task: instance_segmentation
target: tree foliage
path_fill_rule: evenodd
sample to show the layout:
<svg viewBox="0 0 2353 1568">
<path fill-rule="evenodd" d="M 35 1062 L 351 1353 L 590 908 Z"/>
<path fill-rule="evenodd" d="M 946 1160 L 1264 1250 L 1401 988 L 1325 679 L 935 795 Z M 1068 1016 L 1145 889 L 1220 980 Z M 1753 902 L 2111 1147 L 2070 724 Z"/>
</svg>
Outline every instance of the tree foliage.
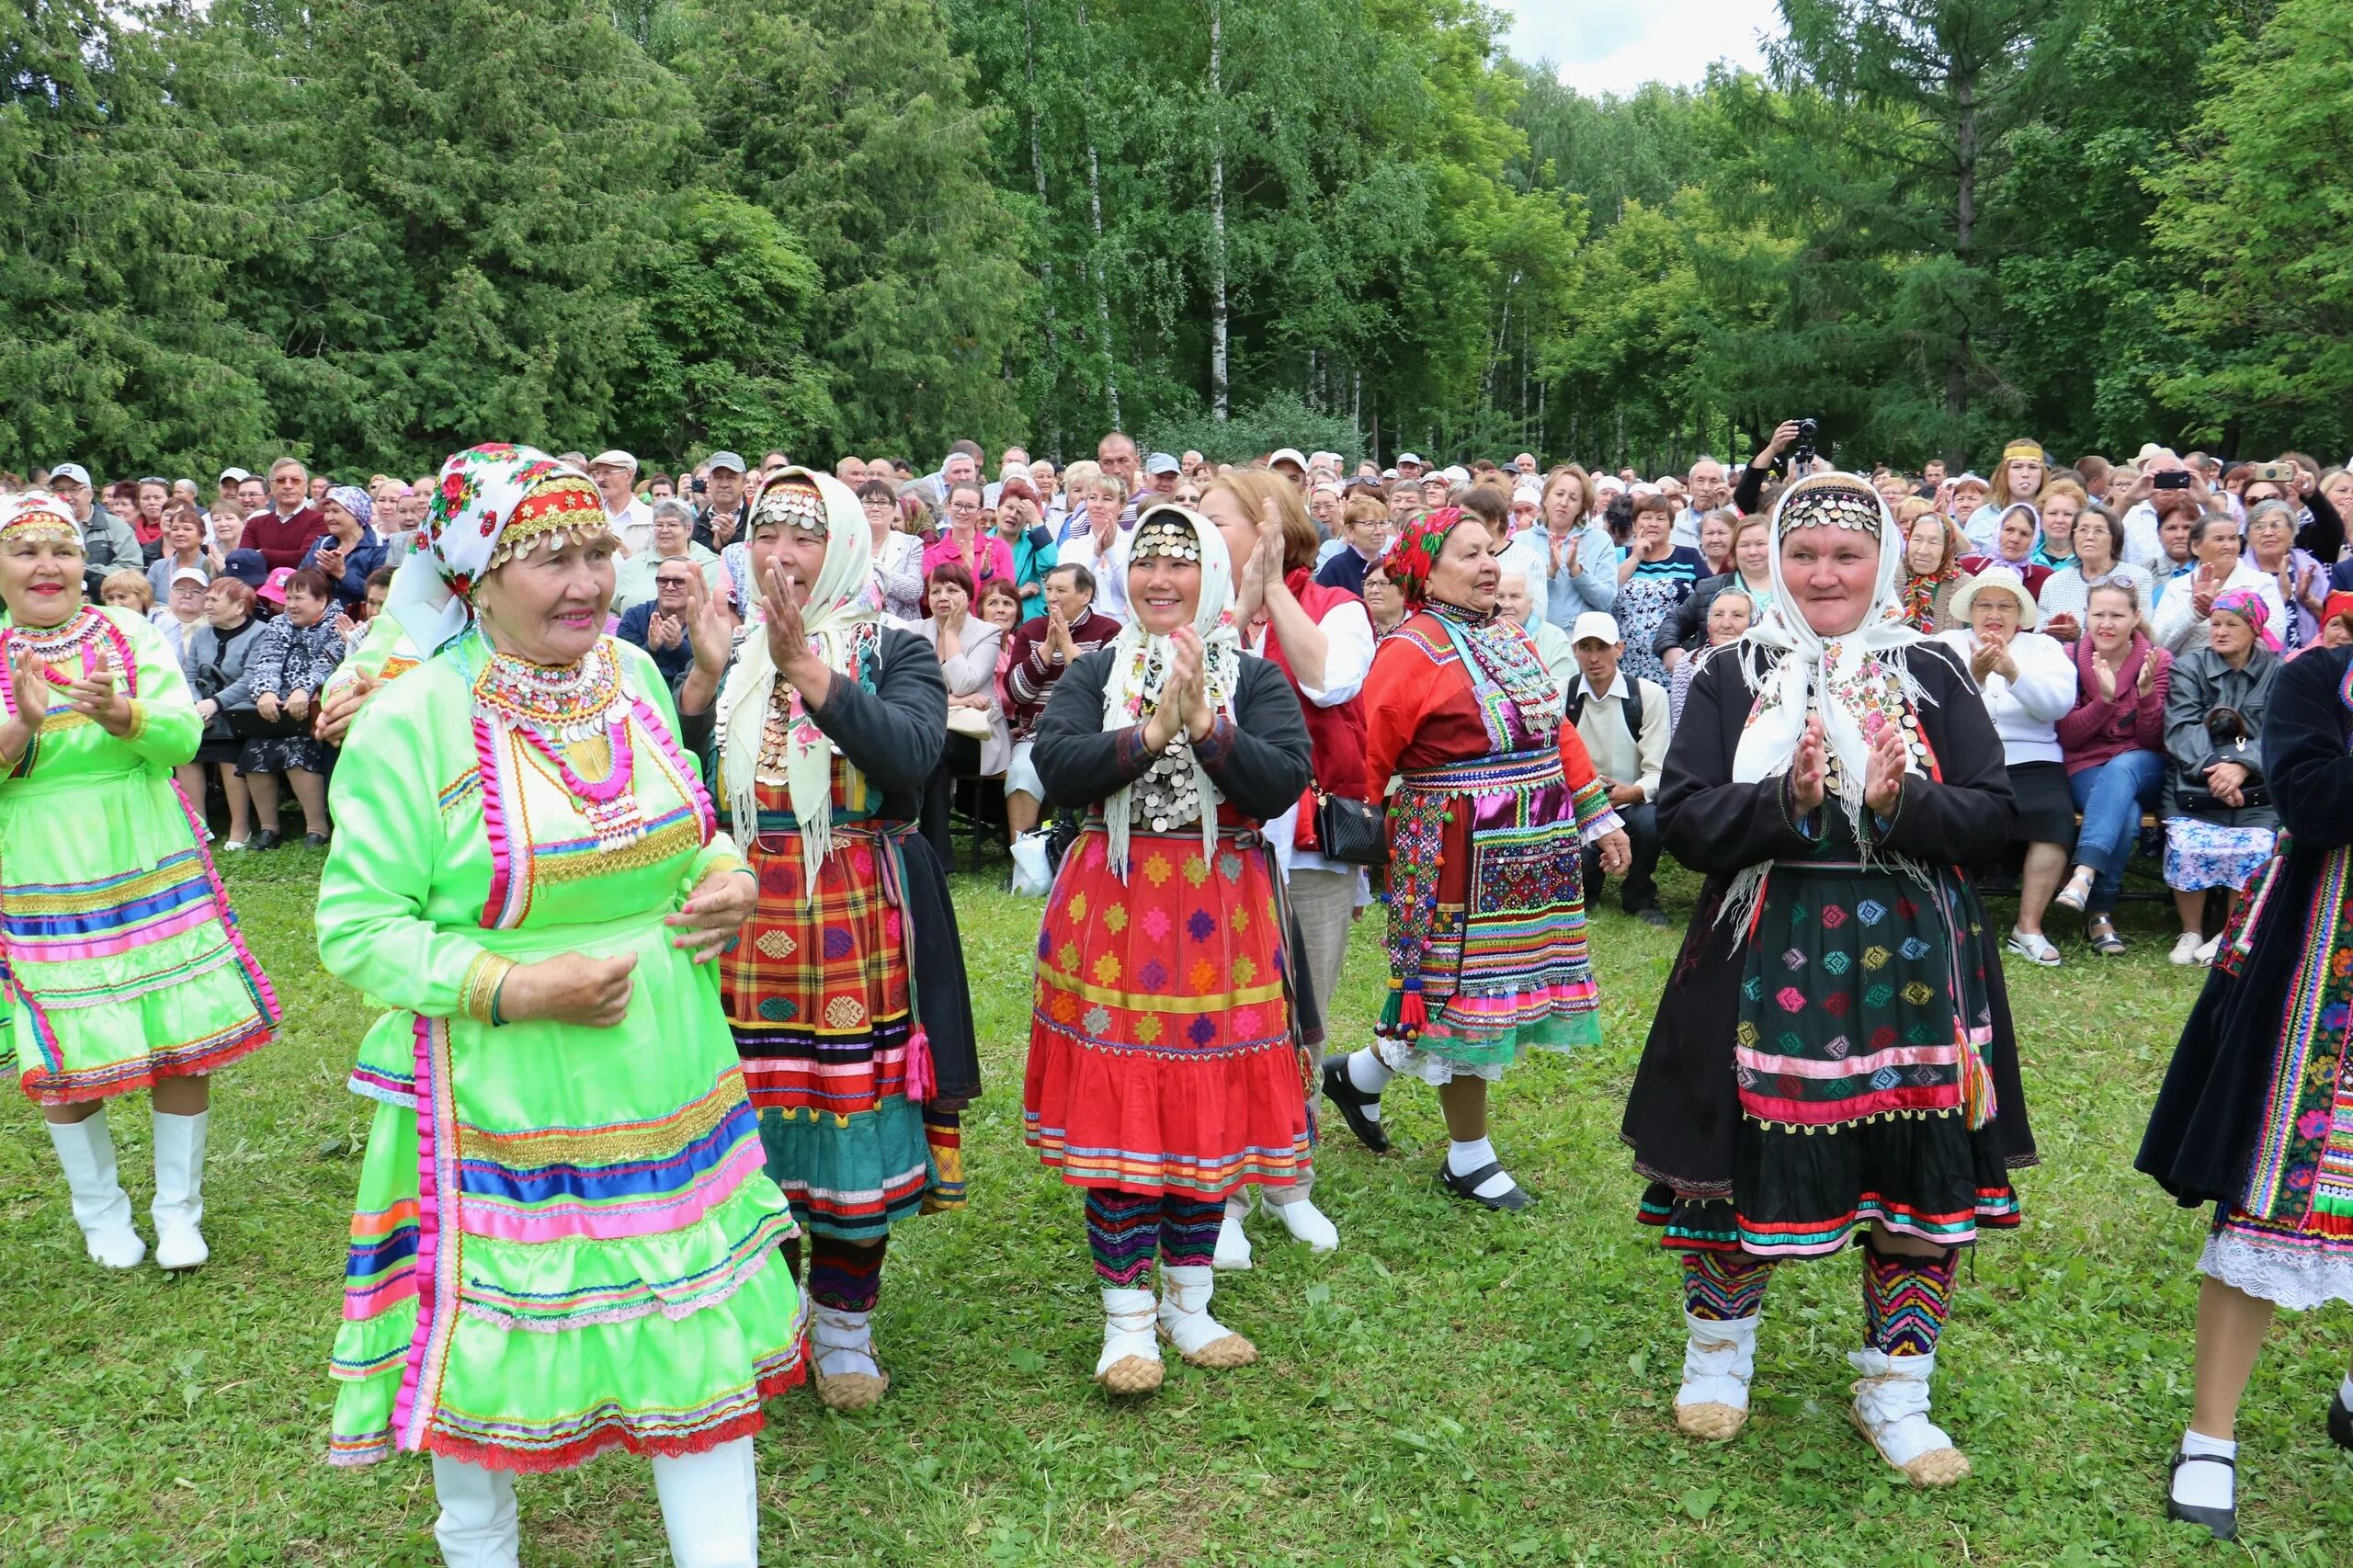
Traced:
<svg viewBox="0 0 2353 1568">
<path fill-rule="evenodd" d="M 1812 413 L 1854 458 L 1977 457 L 2020 431 L 2064 451 L 2188 442 L 2337 449 L 2353 437 L 2353 265 L 2345 192 L 2353 187 L 2353 19 L 2340 0 L 1786 0 L 1768 72 L 1587 97 L 1496 47 L 1495 14 L 1474 0 L 20 0 L 0 22 L 0 465 L 195 473 L 289 449 L 333 466 L 419 470 L 458 444 L 499 437 L 685 458 L 721 444 L 813 457 L 889 449 L 927 463 L 958 437 L 1075 457 L 1112 426 L 1232 457 L 1286 443 L 1454 458 L 1524 449 L 1659 472 L 1708 449 L 1734 458 L 1781 416 Z"/>
</svg>

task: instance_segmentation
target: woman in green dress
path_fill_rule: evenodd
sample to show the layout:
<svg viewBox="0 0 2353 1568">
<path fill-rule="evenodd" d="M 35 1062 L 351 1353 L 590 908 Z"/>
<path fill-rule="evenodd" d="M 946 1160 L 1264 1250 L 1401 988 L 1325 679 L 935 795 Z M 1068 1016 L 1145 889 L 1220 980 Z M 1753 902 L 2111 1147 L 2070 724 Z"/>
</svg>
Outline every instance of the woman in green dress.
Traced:
<svg viewBox="0 0 2353 1568">
<path fill-rule="evenodd" d="M 400 1449 L 430 1452 L 442 1511 L 436 1533 L 450 1564 L 514 1564 L 518 1539 L 511 1473 L 569 1468 L 615 1446 L 650 1455 L 674 1558 L 680 1564 L 753 1563 L 757 1538 L 751 1440 L 764 1399 L 801 1378 L 802 1309 L 779 1245 L 796 1233 L 784 1197 L 770 1180 L 710 964 L 751 911 L 755 888 L 676 738 L 671 699 L 646 654 L 604 634 L 616 546 L 587 477 L 527 448 L 485 445 L 449 459 L 430 517 L 431 543 L 405 561 L 390 601 L 427 661 L 372 697 L 351 727 L 332 789 L 340 823 L 317 903 L 321 954 L 329 970 L 389 1010 L 366 1037 L 350 1086 L 380 1102 L 359 1184 L 335 1359 L 334 1460 L 365 1464 Z"/>
<path fill-rule="evenodd" d="M 243 943 L 188 803 L 173 783 L 173 769 L 194 756 L 201 726 L 179 665 L 152 624 L 126 611 L 87 606 L 83 599 L 84 547 L 73 514 L 52 495 L 28 491 L 0 505 L 0 597 L 9 616 L 0 647 L 0 917 L 20 1086 L 42 1108 L 92 1259 L 109 1268 L 134 1268 L 147 1254 L 118 1176 L 105 1102 L 133 1089 L 152 1091 L 157 1265 L 171 1270 L 196 1267 L 209 1256 L 199 1227 L 210 1074 L 267 1043 L 278 1011 L 268 983 Z"/>
</svg>

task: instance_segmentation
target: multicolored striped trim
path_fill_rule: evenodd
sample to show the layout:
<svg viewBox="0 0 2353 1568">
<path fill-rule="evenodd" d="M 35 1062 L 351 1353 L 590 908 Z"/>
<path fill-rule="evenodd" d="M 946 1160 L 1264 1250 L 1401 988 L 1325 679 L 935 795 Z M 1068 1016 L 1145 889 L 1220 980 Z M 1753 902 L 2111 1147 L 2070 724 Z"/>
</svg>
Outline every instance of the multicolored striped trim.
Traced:
<svg viewBox="0 0 2353 1568">
<path fill-rule="evenodd" d="M 763 1168 L 764 1157 L 754 1114 L 744 1097 L 740 1074 L 731 1065 L 710 1096 L 655 1122 L 495 1136 L 474 1128 L 462 1128 L 463 1155 L 456 1170 L 465 1233 L 519 1244 L 574 1238 L 607 1240 L 668 1233 L 715 1210 Z"/>
<path fill-rule="evenodd" d="M 82 883 L 11 885 L 0 890 L 0 926 L 15 962 L 68 963 L 108 959 L 197 928 L 214 917 L 211 891 L 199 851 L 192 846 L 166 857 L 158 864 Z"/>
<path fill-rule="evenodd" d="M 1024 1109 L 1025 1142 L 1038 1153 L 1042 1164 L 1063 1172 L 1064 1181 L 1079 1186 L 1118 1187 L 1136 1192 L 1188 1191 L 1222 1198 L 1238 1183 L 1257 1181 L 1278 1186 L 1294 1184 L 1311 1164 L 1312 1138 L 1303 1129 L 1289 1148 L 1252 1147 L 1215 1162 L 1165 1153 L 1139 1153 L 1113 1149 L 1071 1149 L 1066 1144 L 1064 1129 L 1043 1127 L 1037 1113 Z"/>
<path fill-rule="evenodd" d="M 1842 1216 L 1813 1223 L 1767 1226 L 1735 1216 L 1733 1229 L 1703 1229 L 1676 1222 L 1672 1210 L 1644 1200 L 1638 1214 L 1642 1223 L 1661 1230 L 1663 1244 L 1678 1249 L 1738 1250 L 1767 1257 L 1824 1256 L 1852 1244 L 1856 1233 L 1866 1224 L 1950 1247 L 1977 1241 L 1979 1229 L 2010 1229 L 2020 1223 L 2020 1210 L 2015 1192 L 2006 1188 L 1978 1190 L 1972 1210 L 1954 1214 L 1927 1214 L 1867 1192 Z"/>
<path fill-rule="evenodd" d="M 2334 1109 L 2353 982 L 2339 967 L 2353 971 L 2353 961 L 2343 959 L 2353 939 L 2342 915 L 2353 865 L 2353 848 L 2339 846 L 2327 852 L 2315 881 L 2305 919 L 2306 937 L 2287 998 L 2281 1040 L 2273 1059 L 2259 1141 L 2255 1148 L 2240 1208 L 2260 1218 L 2284 1221 L 2300 1218 L 2311 1211 L 2321 1163 L 2335 1128 Z"/>
<path fill-rule="evenodd" d="M 448 1021 L 416 1017 L 414 1027 L 418 1152 L 417 1244 L 412 1271 L 419 1282 L 415 1327 L 390 1423 L 401 1447 L 413 1452 L 424 1448 L 438 1411 L 454 1330 L 461 1279 L 462 1228 L 447 1222 L 442 1204 L 457 1202 L 460 1189 L 458 1178 L 454 1096 L 449 1073 Z"/>
<path fill-rule="evenodd" d="M 591 1325 L 617 1324 L 658 1315 L 674 1322 L 728 1300 L 777 1256 L 778 1244 L 797 1232 L 789 1211 L 762 1212 L 750 1230 L 733 1243 L 722 1257 L 702 1270 L 664 1281 L 635 1280 L 622 1285 L 582 1285 L 566 1291 L 530 1296 L 506 1290 L 483 1278 L 471 1282 L 461 1309 L 466 1315 L 511 1332 L 560 1333 Z"/>
<path fill-rule="evenodd" d="M 1683 1255 L 1685 1312 L 1691 1317 L 1704 1321 L 1734 1322 L 1757 1317 L 1775 1266 L 1772 1260 L 1709 1250 L 1692 1250 Z"/>
<path fill-rule="evenodd" d="M 421 1205 L 414 1200 L 402 1200 L 387 1210 L 354 1213 L 347 1257 L 343 1317 L 345 1322 L 362 1322 L 380 1316 L 401 1303 L 415 1300 L 418 1291 L 415 1267 L 420 1243 Z M 392 1358 L 389 1354 L 367 1364 L 343 1369 L 339 1363 L 336 1376 L 359 1379 L 385 1368 Z"/>
<path fill-rule="evenodd" d="M 1932 1356 L 1949 1312 L 1958 1264 L 1958 1254 L 1949 1251 L 1935 1258 L 1880 1253 L 1867 1243 L 1863 1247 L 1863 1296 L 1866 1344 L 1892 1358 Z"/>
</svg>

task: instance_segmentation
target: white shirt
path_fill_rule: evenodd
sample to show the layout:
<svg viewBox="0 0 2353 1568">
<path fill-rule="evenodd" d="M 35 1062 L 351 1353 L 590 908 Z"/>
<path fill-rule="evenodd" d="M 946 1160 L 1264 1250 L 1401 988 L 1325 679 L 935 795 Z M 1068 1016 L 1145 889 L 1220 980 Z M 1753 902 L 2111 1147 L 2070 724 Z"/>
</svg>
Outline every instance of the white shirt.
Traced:
<svg viewBox="0 0 2353 1568">
<path fill-rule="evenodd" d="M 1085 529 L 1058 547 L 1057 566 L 1077 565 L 1086 567 L 1096 580 L 1095 609 L 1124 623 L 1134 619 L 1124 580 L 1124 551 L 1119 548 L 1123 536 L 1114 533 L 1110 561 L 1099 561 L 1092 529 Z"/>
<path fill-rule="evenodd" d="M 2121 521 L 2126 535 L 2122 559 L 2129 563 L 2154 570 L 2163 555 L 2158 520 L 2153 505 L 2144 499 L 2127 510 Z"/>
<path fill-rule="evenodd" d="M 1526 578 L 1529 598 L 1529 624 L 1547 622 L 1550 582 L 1549 536 L 1540 523 L 1524 528 L 1510 540 L 1497 556 L 1501 574 L 1518 574 Z"/>
<path fill-rule="evenodd" d="M 2008 652 L 2019 673 L 2015 682 L 1998 672 L 1989 672 L 1981 689 L 1984 704 L 2004 745 L 2005 759 L 2007 764 L 2063 760 L 2054 724 L 2074 708 L 2078 676 L 2072 658 L 2057 640 L 2038 632 L 2020 631 L 2011 638 Z M 1958 652 L 1965 667 L 1980 645 L 1975 631 L 1964 626 L 1938 635 L 1935 639 Z"/>
<path fill-rule="evenodd" d="M 2207 621 L 2197 615 L 2195 604 L 2196 567 L 2190 573 L 2172 582 L 2158 601 L 2153 619 L 2153 638 L 2175 655 L 2208 645 Z M 2266 601 L 2270 633 L 2276 638 L 2284 621 L 2284 607 L 2277 579 L 2241 560 L 2222 584 L 2221 593 L 2247 588 Z"/>
<path fill-rule="evenodd" d="M 1321 684 L 1313 687 L 1293 675 L 1301 695 L 1319 708 L 1336 707 L 1356 698 L 1369 676 L 1376 644 L 1368 612 L 1361 600 L 1352 598 L 1331 606 L 1316 623 L 1327 641 Z M 1276 850 L 1279 864 L 1286 879 L 1298 870 L 1360 871 L 1349 862 L 1328 860 L 1317 851 L 1295 847 L 1297 803 L 1290 811 L 1266 824 L 1264 831 Z M 1245 639 L 1246 651 L 1263 657 L 1272 621 Z"/>
<path fill-rule="evenodd" d="M 1585 693 L 1586 700 L 1576 726 L 1597 775 L 1615 784 L 1630 784 L 1641 789 L 1644 802 L 1656 800 L 1671 731 L 1667 694 L 1654 682 L 1628 676 L 1621 666 L 1607 690 L 1597 692 L 1580 671 L 1571 693 Z M 1618 703 L 1620 714 L 1599 715 L 1596 706 L 1607 702 Z M 1639 705 L 1631 714 L 1624 711 L 1630 701 Z"/>
<path fill-rule="evenodd" d="M 633 496 L 628 505 L 617 514 L 608 509 L 608 526 L 632 557 L 650 554 L 653 548 L 654 521 L 651 506 L 643 500 Z"/>
</svg>

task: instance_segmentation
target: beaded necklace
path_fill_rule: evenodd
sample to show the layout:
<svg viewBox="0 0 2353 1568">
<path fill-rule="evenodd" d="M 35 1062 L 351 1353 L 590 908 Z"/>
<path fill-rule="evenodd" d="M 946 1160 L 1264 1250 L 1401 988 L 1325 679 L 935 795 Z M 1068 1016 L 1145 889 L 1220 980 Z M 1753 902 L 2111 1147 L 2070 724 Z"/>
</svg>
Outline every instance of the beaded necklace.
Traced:
<svg viewBox="0 0 2353 1568">
<path fill-rule="evenodd" d="M 565 790 L 575 799 L 603 850 L 625 847 L 644 835 L 647 828 L 633 792 L 635 756 L 629 722 L 631 710 L 614 655 L 601 638 L 585 657 L 568 666 L 548 666 L 494 651 L 473 687 L 478 708 L 550 763 Z M 591 782 L 575 766 L 575 759 L 585 763 L 601 750 L 607 762 L 602 778 Z"/>
</svg>

